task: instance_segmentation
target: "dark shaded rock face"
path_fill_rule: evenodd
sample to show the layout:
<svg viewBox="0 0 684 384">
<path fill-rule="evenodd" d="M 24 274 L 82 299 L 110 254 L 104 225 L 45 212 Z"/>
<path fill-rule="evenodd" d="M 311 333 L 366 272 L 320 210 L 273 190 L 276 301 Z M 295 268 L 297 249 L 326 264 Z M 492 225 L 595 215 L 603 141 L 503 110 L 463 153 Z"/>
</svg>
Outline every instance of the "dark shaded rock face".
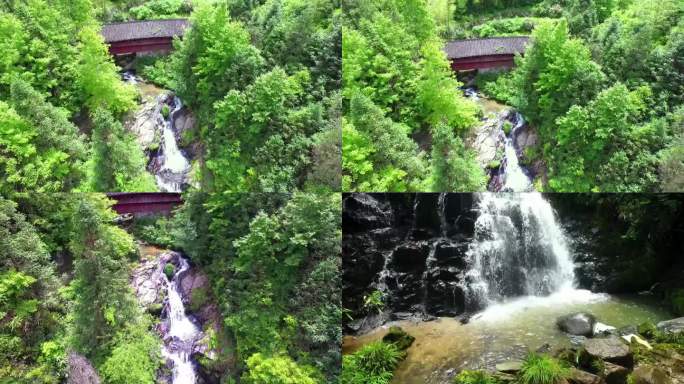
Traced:
<svg viewBox="0 0 684 384">
<path fill-rule="evenodd" d="M 562 331 L 572 335 L 589 337 L 593 336 L 594 327 L 596 323 L 596 319 L 593 315 L 584 313 L 575 313 L 569 315 L 563 316 L 557 319 L 556 326 Z"/>
<path fill-rule="evenodd" d="M 432 316 L 457 316 L 465 311 L 464 275 L 467 268 L 467 250 L 474 231 L 475 216 L 473 195 L 469 194 L 368 194 L 358 193 L 343 195 L 343 295 L 344 307 L 351 310 L 355 320 L 344 324 L 348 330 L 359 331 L 359 324 L 379 318 L 428 318 Z M 376 312 L 364 307 L 364 298 L 375 291 L 381 291 L 384 295 L 385 312 L 389 312 L 390 316 L 378 316 Z"/>
<path fill-rule="evenodd" d="M 67 384 L 98 384 L 101 382 L 96 370 L 88 359 L 81 355 L 71 351 L 68 356 L 68 375 Z"/>
</svg>

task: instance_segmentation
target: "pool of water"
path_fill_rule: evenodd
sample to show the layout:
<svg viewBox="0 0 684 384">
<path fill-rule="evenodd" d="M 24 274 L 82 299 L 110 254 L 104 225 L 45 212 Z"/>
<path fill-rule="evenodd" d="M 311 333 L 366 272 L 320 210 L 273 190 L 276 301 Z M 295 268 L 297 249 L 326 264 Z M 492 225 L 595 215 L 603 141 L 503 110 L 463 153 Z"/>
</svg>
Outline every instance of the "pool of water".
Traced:
<svg viewBox="0 0 684 384">
<path fill-rule="evenodd" d="M 346 336 L 343 343 L 343 353 L 351 353 L 367 343 L 381 339 L 387 332 L 390 325 L 398 325 L 417 339 L 409 349 L 407 357 L 396 370 L 393 383 L 412 384 L 427 384 L 448 383 L 450 376 L 462 369 L 493 368 L 496 363 L 522 357 L 529 351 L 533 351 L 547 343 L 554 347 L 571 346 L 571 339 L 556 328 L 555 323 L 559 316 L 581 311 L 595 315 L 600 322 L 619 328 L 648 321 L 658 322 L 672 317 L 670 313 L 650 296 L 618 296 L 592 293 L 585 290 L 568 289 L 546 297 L 525 297 L 493 305 L 473 317 L 469 323 L 464 325 L 454 318 L 439 318 L 433 321 L 423 322 L 400 321 L 387 324 L 361 336 Z"/>
</svg>

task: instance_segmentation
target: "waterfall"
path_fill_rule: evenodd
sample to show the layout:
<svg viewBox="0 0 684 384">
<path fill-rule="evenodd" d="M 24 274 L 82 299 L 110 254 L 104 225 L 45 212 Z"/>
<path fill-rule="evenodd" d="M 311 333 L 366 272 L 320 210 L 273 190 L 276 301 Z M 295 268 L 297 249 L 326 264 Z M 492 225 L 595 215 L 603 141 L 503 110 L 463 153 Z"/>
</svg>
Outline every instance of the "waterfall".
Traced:
<svg viewBox="0 0 684 384">
<path fill-rule="evenodd" d="M 170 282 L 166 279 L 168 295 L 168 305 L 167 312 L 169 325 L 167 337 L 169 341 L 162 347 L 162 355 L 173 362 L 173 384 L 192 384 L 196 383 L 196 378 L 195 369 L 190 358 L 193 349 L 193 345 L 200 335 L 200 330 L 185 313 L 185 308 L 179 290 L 179 277 L 190 268 L 187 260 L 179 256 L 179 260 L 180 266 Z"/>
<path fill-rule="evenodd" d="M 574 268 L 567 241 L 551 206 L 540 193 L 484 193 L 479 195 L 478 209 L 479 213 L 475 226 L 474 238 L 468 250 L 469 268 L 466 274 L 467 278 L 468 303 L 471 308 L 482 308 L 509 298 L 523 296 L 544 296 L 574 287 Z"/>
<path fill-rule="evenodd" d="M 173 99 L 172 109 L 166 119 L 160 114 L 163 120 L 162 124 L 163 128 L 162 133 L 163 139 L 161 147 L 161 152 L 163 156 L 163 163 L 156 177 L 158 185 L 162 191 L 169 192 L 179 192 L 186 178 L 187 173 L 190 168 L 190 164 L 178 147 L 175 135 L 174 123 L 175 115 L 182 109 L 182 103 L 179 98 L 174 96 Z"/>
<path fill-rule="evenodd" d="M 514 138 L 516 137 L 517 131 L 525 125 L 525 121 L 521 114 L 517 112 L 515 114 L 515 125 L 508 136 L 504 135 L 504 160 L 502 165 L 503 169 L 503 183 L 502 191 L 523 192 L 532 190 L 532 182 L 519 163 L 518 155 L 514 145 Z"/>
</svg>

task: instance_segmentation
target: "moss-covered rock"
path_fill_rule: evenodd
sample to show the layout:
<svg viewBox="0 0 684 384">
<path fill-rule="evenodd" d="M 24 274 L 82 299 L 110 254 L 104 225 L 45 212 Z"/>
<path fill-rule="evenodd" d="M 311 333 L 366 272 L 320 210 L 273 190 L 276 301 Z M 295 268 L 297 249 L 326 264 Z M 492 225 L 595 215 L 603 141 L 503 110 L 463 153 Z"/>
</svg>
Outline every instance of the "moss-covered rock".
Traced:
<svg viewBox="0 0 684 384">
<path fill-rule="evenodd" d="M 147 312 L 152 315 L 156 317 L 162 316 L 161 315 L 161 313 L 163 309 L 163 305 L 160 303 L 151 303 L 147 308 Z"/>
<path fill-rule="evenodd" d="M 164 273 L 169 280 L 171 280 L 175 274 L 175 267 L 173 264 L 169 263 L 167 263 L 164 267 Z"/>
<path fill-rule="evenodd" d="M 389 332 L 382 338 L 383 342 L 394 344 L 397 348 L 401 350 L 405 350 L 409 348 L 415 340 L 415 338 L 404 331 L 401 327 L 395 326 L 391 326 Z"/>
<path fill-rule="evenodd" d="M 653 339 L 657 334 L 658 332 L 655 324 L 651 322 L 645 322 L 637 326 L 637 332 L 641 335 L 649 339 Z"/>
</svg>

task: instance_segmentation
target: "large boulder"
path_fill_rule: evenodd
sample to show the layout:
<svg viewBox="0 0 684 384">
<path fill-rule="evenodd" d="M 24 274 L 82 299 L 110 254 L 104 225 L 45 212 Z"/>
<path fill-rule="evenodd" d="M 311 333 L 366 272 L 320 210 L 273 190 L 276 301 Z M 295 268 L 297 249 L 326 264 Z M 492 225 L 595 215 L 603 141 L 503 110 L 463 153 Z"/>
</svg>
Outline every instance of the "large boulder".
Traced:
<svg viewBox="0 0 684 384">
<path fill-rule="evenodd" d="M 672 380 L 670 378 L 664 370 L 658 367 L 649 365 L 641 365 L 635 369 L 632 373 L 632 380 L 633 384 L 672 384 Z"/>
<path fill-rule="evenodd" d="M 392 220 L 392 214 L 389 206 L 386 202 L 381 202 L 372 195 L 363 193 L 345 195 L 343 202 L 344 207 L 343 212 L 343 233 L 349 233 L 362 232 L 367 230 L 387 227 L 391 226 Z"/>
<path fill-rule="evenodd" d="M 382 342 L 394 344 L 397 348 L 401 350 L 405 350 L 409 348 L 413 343 L 415 341 L 415 337 L 411 336 L 400 327 L 398 326 L 391 326 L 388 333 L 382 338 Z"/>
<path fill-rule="evenodd" d="M 605 382 L 603 378 L 599 376 L 590 373 L 576 368 L 571 368 L 570 373 L 568 380 L 570 384 L 604 384 Z"/>
<path fill-rule="evenodd" d="M 633 355 L 628 345 L 615 335 L 607 338 L 588 339 L 584 341 L 583 345 L 584 347 L 583 353 L 594 359 L 600 359 L 607 362 L 619 365 L 623 367 L 631 368 L 634 364 Z"/>
<path fill-rule="evenodd" d="M 604 366 L 603 375 L 607 384 L 626 384 L 629 371 L 627 368 L 608 362 L 604 362 Z"/>
<path fill-rule="evenodd" d="M 75 352 L 68 353 L 67 384 L 100 384 L 100 379 L 95 369 L 87 358 Z"/>
<path fill-rule="evenodd" d="M 562 331 L 572 335 L 589 337 L 593 336 L 594 328 L 596 324 L 596 319 L 593 315 L 586 313 L 574 313 L 565 316 L 559 317 L 556 322 L 557 327 Z"/>
<path fill-rule="evenodd" d="M 680 317 L 672 320 L 658 322 L 657 327 L 660 332 L 675 334 L 684 331 L 684 317 Z"/>
</svg>

